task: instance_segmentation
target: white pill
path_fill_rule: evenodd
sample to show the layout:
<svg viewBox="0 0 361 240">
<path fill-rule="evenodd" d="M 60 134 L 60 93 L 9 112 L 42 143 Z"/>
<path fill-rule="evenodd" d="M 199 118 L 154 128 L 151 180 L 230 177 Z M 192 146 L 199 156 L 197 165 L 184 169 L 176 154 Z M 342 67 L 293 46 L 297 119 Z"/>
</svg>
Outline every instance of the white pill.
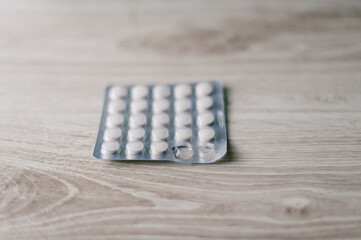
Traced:
<svg viewBox="0 0 361 240">
<path fill-rule="evenodd" d="M 148 87 L 143 85 L 136 85 L 138 86 L 134 86 L 131 90 L 131 95 L 132 99 L 137 100 L 144 98 L 148 96 L 148 91 L 149 93 Z"/>
<path fill-rule="evenodd" d="M 112 114 L 108 115 L 107 119 L 106 120 L 106 126 L 109 127 L 118 127 L 123 125 L 124 123 L 124 118 L 123 114 L 115 113 L 116 114 Z"/>
<path fill-rule="evenodd" d="M 170 106 L 169 100 L 165 99 L 159 99 L 161 100 L 157 100 L 153 102 L 152 107 L 154 113 L 158 113 L 166 111 L 168 111 Z"/>
<path fill-rule="evenodd" d="M 151 139 L 154 141 L 158 141 L 167 139 L 169 135 L 169 133 L 168 129 L 164 127 L 159 127 L 161 128 L 154 128 L 152 131 L 151 135 Z"/>
<path fill-rule="evenodd" d="M 178 141 L 185 141 L 189 140 L 192 136 L 192 130 L 189 128 L 180 128 L 175 131 L 175 140 Z"/>
<path fill-rule="evenodd" d="M 207 127 L 200 129 L 198 132 L 198 137 L 199 141 L 203 142 L 205 141 L 209 141 L 213 139 L 215 135 L 215 132 L 213 128 L 209 127 Z"/>
<path fill-rule="evenodd" d="M 108 112 L 110 113 L 114 113 L 123 112 L 125 110 L 126 106 L 126 102 L 123 100 L 113 100 L 109 102 L 108 107 Z"/>
<path fill-rule="evenodd" d="M 153 98 L 156 99 L 168 98 L 170 95 L 170 88 L 168 86 L 162 85 L 158 85 L 153 88 Z"/>
<path fill-rule="evenodd" d="M 210 97 L 204 97 L 197 99 L 196 103 L 197 109 L 197 110 L 201 112 L 206 110 L 212 107 L 213 105 L 213 99 Z"/>
<path fill-rule="evenodd" d="M 116 128 L 117 127 L 113 128 L 108 128 L 104 131 L 104 135 L 103 139 L 106 141 L 110 141 L 115 140 L 113 141 L 120 140 L 122 137 L 122 130 L 120 128 Z"/>
<path fill-rule="evenodd" d="M 144 144 L 142 142 L 138 141 L 131 141 L 126 144 L 126 153 L 132 155 L 140 154 L 143 150 L 144 148 Z"/>
<path fill-rule="evenodd" d="M 103 142 L 101 149 L 101 153 L 107 155 L 115 154 L 119 152 L 120 150 L 120 144 L 116 141 L 105 141 L 107 142 Z"/>
<path fill-rule="evenodd" d="M 188 113 L 179 113 L 181 114 L 177 114 L 174 119 L 174 125 L 177 127 L 182 127 L 191 125 L 192 121 L 192 116 Z"/>
<path fill-rule="evenodd" d="M 191 89 L 190 85 L 186 84 L 180 84 L 176 86 L 175 85 L 174 92 L 174 97 L 177 99 L 183 98 L 187 97 L 191 95 Z"/>
<path fill-rule="evenodd" d="M 125 98 L 127 95 L 127 89 L 124 87 L 118 86 L 114 86 L 110 89 L 109 94 L 109 98 L 113 100 L 119 99 L 121 98 Z"/>
<path fill-rule="evenodd" d="M 214 114 L 212 112 L 208 111 L 202 113 L 197 116 L 197 125 L 200 127 L 206 126 L 212 124 L 214 121 Z"/>
<path fill-rule="evenodd" d="M 206 96 L 212 93 L 213 89 L 212 84 L 211 84 L 207 82 L 202 82 L 204 83 L 199 83 L 197 84 L 195 89 L 196 93 L 197 98 L 198 97 L 201 97 Z"/>
<path fill-rule="evenodd" d="M 191 110 L 192 104 L 190 99 L 188 98 L 184 98 L 182 99 L 176 100 L 174 104 L 174 109 L 176 113 L 184 112 L 187 111 Z"/>
<path fill-rule="evenodd" d="M 132 128 L 137 127 L 141 127 L 145 125 L 146 125 L 147 121 L 145 114 L 141 113 L 135 113 L 137 114 L 132 114 L 129 118 L 129 126 Z"/>
<path fill-rule="evenodd" d="M 169 115 L 165 113 L 159 113 L 161 114 L 157 114 L 153 115 L 152 120 L 152 126 L 155 127 L 165 126 L 169 124 L 170 118 L 169 120 Z"/>
<path fill-rule="evenodd" d="M 130 106 L 131 113 L 135 113 L 142 112 L 146 110 L 147 110 L 147 106 L 148 104 L 146 100 L 142 99 L 139 100 L 131 101 Z"/>
<path fill-rule="evenodd" d="M 168 145 L 167 143 L 163 141 L 158 141 L 160 142 L 152 142 L 150 148 L 150 153 L 153 155 L 159 155 L 167 151 L 168 149 Z"/>
<path fill-rule="evenodd" d="M 144 128 L 132 128 L 128 130 L 128 141 L 144 140 L 146 135 L 145 130 Z"/>
</svg>

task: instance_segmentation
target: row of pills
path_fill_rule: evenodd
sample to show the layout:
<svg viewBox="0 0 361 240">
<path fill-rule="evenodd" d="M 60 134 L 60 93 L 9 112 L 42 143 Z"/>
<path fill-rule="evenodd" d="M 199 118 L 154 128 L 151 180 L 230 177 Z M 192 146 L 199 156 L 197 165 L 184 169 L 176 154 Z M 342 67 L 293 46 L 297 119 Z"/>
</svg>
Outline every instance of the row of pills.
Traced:
<svg viewBox="0 0 361 240">
<path fill-rule="evenodd" d="M 152 109 L 153 113 L 158 113 L 165 112 L 170 110 L 170 101 L 167 99 L 158 99 L 153 101 L 152 105 Z M 187 98 L 183 98 L 175 101 L 174 104 L 174 112 L 179 113 L 191 110 L 192 106 L 191 99 Z M 148 110 L 148 104 L 147 100 L 143 99 L 133 100 L 130 104 L 130 112 L 135 113 L 144 112 Z M 108 108 L 108 112 L 111 113 L 124 112 L 126 109 L 126 101 L 121 99 L 113 100 L 109 102 Z M 214 103 L 212 98 L 208 96 L 204 96 L 206 97 L 201 97 L 196 100 L 196 108 L 198 112 L 202 112 L 212 107 Z"/>
<path fill-rule="evenodd" d="M 106 128 L 116 127 L 120 127 L 124 125 L 125 121 L 124 115 L 120 113 L 114 113 L 116 114 L 111 114 L 107 116 L 106 123 Z M 214 121 L 214 114 L 210 111 L 206 111 L 197 115 L 196 122 L 199 128 L 211 125 Z M 166 113 L 160 113 L 152 116 L 152 126 L 155 127 L 168 126 L 170 122 L 170 116 Z M 132 114 L 129 118 L 129 126 L 131 127 L 144 126 L 148 123 L 145 114 L 139 113 L 137 114 Z M 179 127 L 191 125 L 192 121 L 192 116 L 186 113 L 182 113 L 176 115 L 174 119 L 174 126 Z"/>
<path fill-rule="evenodd" d="M 146 98 L 149 94 L 149 90 L 147 86 L 138 85 L 131 88 L 131 96 L 132 100 L 137 100 Z M 185 98 L 190 96 L 192 92 L 191 87 L 187 84 L 180 84 L 174 87 L 174 98 L 177 99 Z M 158 85 L 153 88 L 153 99 L 161 99 L 168 98 L 171 94 L 170 87 L 163 85 Z M 202 97 L 207 96 L 212 93 L 213 89 L 212 84 L 205 82 L 204 83 L 200 83 L 196 85 L 195 90 L 196 97 Z M 125 98 L 127 97 L 128 93 L 126 88 L 121 86 L 115 86 L 110 90 L 109 94 L 109 98 L 113 100 Z"/>
</svg>

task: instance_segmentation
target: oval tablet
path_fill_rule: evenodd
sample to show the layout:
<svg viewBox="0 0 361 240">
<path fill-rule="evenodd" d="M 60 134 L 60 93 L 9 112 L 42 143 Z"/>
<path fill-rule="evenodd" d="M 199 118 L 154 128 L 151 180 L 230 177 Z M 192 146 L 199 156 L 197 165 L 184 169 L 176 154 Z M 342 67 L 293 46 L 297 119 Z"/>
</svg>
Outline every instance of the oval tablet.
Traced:
<svg viewBox="0 0 361 240">
<path fill-rule="evenodd" d="M 119 86 L 114 86 L 110 89 L 109 94 L 109 98 L 113 100 L 119 99 L 121 98 L 125 98 L 127 95 L 127 88 Z"/>
<path fill-rule="evenodd" d="M 188 98 L 184 98 L 182 99 L 176 100 L 174 104 L 174 109 L 176 113 L 178 113 L 187 111 L 191 110 L 192 106 L 191 100 Z"/>
<path fill-rule="evenodd" d="M 131 113 L 134 113 L 143 112 L 148 109 L 147 108 L 148 104 L 146 100 L 142 99 L 138 100 L 136 100 L 131 102 L 130 107 Z"/>
<path fill-rule="evenodd" d="M 191 125 L 192 121 L 192 117 L 190 113 L 180 113 L 182 114 L 177 114 L 174 119 L 174 125 L 177 127 L 182 127 Z"/>
<path fill-rule="evenodd" d="M 122 130 L 120 128 L 116 128 L 117 127 L 113 128 L 107 128 L 104 132 L 103 140 L 104 139 L 106 141 L 111 141 L 115 140 L 113 141 L 120 140 L 122 137 Z"/>
<path fill-rule="evenodd" d="M 132 99 L 137 100 L 147 97 L 149 92 L 148 87 L 143 85 L 138 85 L 134 86 L 131 90 L 131 95 Z"/>
<path fill-rule="evenodd" d="M 124 123 L 124 118 L 123 114 L 116 113 L 114 114 L 108 115 L 107 119 L 106 120 L 106 126 L 109 127 L 118 127 L 123 125 Z"/>
<path fill-rule="evenodd" d="M 215 135 L 215 132 L 213 128 L 209 127 L 207 127 L 200 129 L 198 132 L 198 139 L 202 142 L 209 141 L 213 139 Z"/>
<path fill-rule="evenodd" d="M 208 111 L 202 113 L 197 116 L 197 125 L 200 127 L 206 126 L 212 124 L 214 121 L 214 114 L 212 112 Z"/>
<path fill-rule="evenodd" d="M 158 85 L 153 88 L 153 98 L 156 99 L 168 98 L 170 95 L 170 88 L 168 86 L 162 85 Z"/>
<path fill-rule="evenodd" d="M 192 136 L 192 130 L 189 128 L 180 128 L 175 131 L 175 140 L 178 141 L 188 141 Z"/>
<path fill-rule="evenodd" d="M 197 110 L 201 112 L 206 110 L 212 107 L 213 105 L 213 99 L 210 97 L 204 97 L 197 99 L 196 104 Z"/>
<path fill-rule="evenodd" d="M 191 95 L 191 90 L 192 92 L 190 85 L 186 84 L 179 84 L 174 87 L 174 96 L 177 100 L 178 99 L 187 97 Z"/>
<path fill-rule="evenodd" d="M 169 132 L 167 128 L 161 127 L 159 128 L 154 128 L 152 131 L 151 135 L 151 139 L 154 141 L 158 141 L 167 139 L 169 135 Z"/>
<path fill-rule="evenodd" d="M 152 126 L 155 127 L 165 126 L 169 124 L 170 120 L 169 115 L 165 113 L 159 113 L 161 114 L 157 114 L 153 115 L 152 120 Z"/>
<path fill-rule="evenodd" d="M 126 106 L 126 102 L 123 100 L 113 100 L 108 103 L 108 112 L 110 113 L 114 113 L 123 112 L 125 110 Z"/>
<path fill-rule="evenodd" d="M 135 113 L 137 114 L 132 114 L 129 118 L 129 126 L 132 128 L 137 127 L 141 127 L 145 126 L 147 122 L 147 118 L 146 118 L 145 114 L 141 113 Z"/>
<path fill-rule="evenodd" d="M 116 141 L 106 141 L 105 143 L 104 141 L 101 147 L 101 153 L 106 155 L 110 155 L 118 153 L 120 150 L 120 144 Z"/>
<path fill-rule="evenodd" d="M 140 154 L 143 150 L 144 148 L 144 144 L 142 142 L 138 141 L 131 141 L 126 144 L 126 153 L 132 155 Z"/>
<path fill-rule="evenodd" d="M 154 101 L 152 105 L 152 109 L 154 113 L 158 113 L 166 111 L 168 111 L 170 106 L 169 100 L 165 99 L 162 99 Z"/>
<path fill-rule="evenodd" d="M 211 84 L 207 82 L 202 82 L 204 83 L 198 83 L 195 88 L 196 94 L 197 97 L 201 97 L 206 96 L 212 93 L 213 89 L 213 88 L 212 84 Z"/>
<path fill-rule="evenodd" d="M 145 130 L 144 128 L 132 128 L 128 130 L 128 141 L 144 140 L 146 135 Z"/>
<path fill-rule="evenodd" d="M 167 143 L 163 141 L 158 141 L 160 142 L 152 142 L 150 148 L 150 153 L 156 155 L 162 154 L 166 152 L 168 149 L 168 145 Z"/>
</svg>

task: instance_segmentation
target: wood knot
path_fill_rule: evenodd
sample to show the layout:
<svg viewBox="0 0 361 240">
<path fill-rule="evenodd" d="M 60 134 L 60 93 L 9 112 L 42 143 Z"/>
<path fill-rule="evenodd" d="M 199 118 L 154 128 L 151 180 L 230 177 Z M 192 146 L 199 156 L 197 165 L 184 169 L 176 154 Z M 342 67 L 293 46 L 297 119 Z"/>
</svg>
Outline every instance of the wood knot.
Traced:
<svg viewBox="0 0 361 240">
<path fill-rule="evenodd" d="M 283 204 L 285 205 L 285 210 L 287 214 L 296 214 L 303 215 L 307 213 L 310 204 L 310 200 L 306 198 L 302 197 L 296 197 L 292 198 L 287 198 L 283 200 Z"/>
</svg>

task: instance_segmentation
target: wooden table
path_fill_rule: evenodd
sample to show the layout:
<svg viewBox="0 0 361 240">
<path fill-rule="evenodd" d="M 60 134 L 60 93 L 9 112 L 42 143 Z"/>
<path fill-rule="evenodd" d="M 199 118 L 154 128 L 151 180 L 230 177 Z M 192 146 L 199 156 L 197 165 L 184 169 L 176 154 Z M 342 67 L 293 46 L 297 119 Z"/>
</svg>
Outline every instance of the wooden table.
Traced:
<svg viewBox="0 0 361 240">
<path fill-rule="evenodd" d="M 0 212 L 0 239 L 242 239 L 361 239 L 361 1 L 269 1 L 134 1 L 89 1 L 1 0 L 0 15 Z M 93 159 L 92 154 L 99 123 L 105 86 L 112 83 L 129 84 L 142 83 L 146 84 L 202 81 L 211 79 L 220 80 L 226 88 L 228 112 L 229 148 L 227 156 L 216 164 L 198 165 L 152 162 L 110 162 Z"/>
</svg>

